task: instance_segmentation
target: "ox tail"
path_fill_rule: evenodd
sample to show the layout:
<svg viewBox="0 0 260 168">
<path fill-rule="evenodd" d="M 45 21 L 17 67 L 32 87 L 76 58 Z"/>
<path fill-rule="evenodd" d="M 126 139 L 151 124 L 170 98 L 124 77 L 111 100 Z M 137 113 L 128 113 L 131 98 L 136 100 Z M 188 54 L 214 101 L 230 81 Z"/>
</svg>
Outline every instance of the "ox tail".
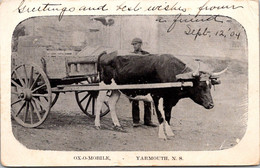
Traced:
<svg viewBox="0 0 260 168">
<path fill-rule="evenodd" d="M 102 70 L 100 61 L 101 57 L 107 54 L 106 50 L 105 52 L 104 50 L 99 56 L 98 54 L 97 65 L 97 72 L 99 77 L 99 81 L 103 81 Z"/>
<path fill-rule="evenodd" d="M 104 50 L 99 56 L 98 54 L 97 65 L 97 71 L 100 72 L 101 71 L 100 60 L 103 55 L 107 54 L 106 50 L 105 52 Z"/>
</svg>

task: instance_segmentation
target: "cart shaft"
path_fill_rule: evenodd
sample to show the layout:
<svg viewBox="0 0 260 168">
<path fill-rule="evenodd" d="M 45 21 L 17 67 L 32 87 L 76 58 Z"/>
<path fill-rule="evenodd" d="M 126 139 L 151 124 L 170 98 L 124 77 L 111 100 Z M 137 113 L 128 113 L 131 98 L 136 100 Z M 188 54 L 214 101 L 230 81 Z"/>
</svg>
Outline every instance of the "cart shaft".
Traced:
<svg viewBox="0 0 260 168">
<path fill-rule="evenodd" d="M 94 84 L 78 85 L 58 85 L 57 87 L 53 88 L 52 87 L 52 92 L 65 92 L 84 91 L 93 91 L 112 90 L 122 90 L 141 89 L 151 89 L 164 88 L 183 87 L 192 87 L 194 83 L 190 82 L 174 82 L 172 83 L 162 83 L 144 84 L 136 84 L 118 85 L 114 84 L 108 85 L 99 85 L 98 83 Z"/>
</svg>

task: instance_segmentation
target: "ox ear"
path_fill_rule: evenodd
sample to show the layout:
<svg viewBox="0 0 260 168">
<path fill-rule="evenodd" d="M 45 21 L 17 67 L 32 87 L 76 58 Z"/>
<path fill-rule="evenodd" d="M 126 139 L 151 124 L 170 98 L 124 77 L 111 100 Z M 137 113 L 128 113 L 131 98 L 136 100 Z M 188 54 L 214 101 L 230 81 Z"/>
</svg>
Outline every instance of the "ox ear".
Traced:
<svg viewBox="0 0 260 168">
<path fill-rule="evenodd" d="M 176 79 L 179 80 L 187 80 L 194 79 L 193 74 L 193 72 L 189 72 L 189 73 L 180 74 L 176 75 Z"/>
</svg>

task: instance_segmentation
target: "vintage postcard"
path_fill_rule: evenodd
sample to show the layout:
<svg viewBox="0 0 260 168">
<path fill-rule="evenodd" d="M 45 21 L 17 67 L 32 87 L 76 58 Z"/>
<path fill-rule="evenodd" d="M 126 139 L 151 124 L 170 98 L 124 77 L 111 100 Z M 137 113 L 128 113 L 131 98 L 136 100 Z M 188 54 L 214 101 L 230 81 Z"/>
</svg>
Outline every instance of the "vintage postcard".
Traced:
<svg viewBox="0 0 260 168">
<path fill-rule="evenodd" d="M 259 164 L 259 24 L 258 1 L 248 0 L 215 0 L 179 1 L 175 0 L 143 1 L 135 0 L 131 1 L 51 0 L 42 1 L 32 0 L 2 0 L 0 4 L 0 37 L 1 73 L 1 164 L 5 166 L 184 166 L 255 165 Z"/>
</svg>

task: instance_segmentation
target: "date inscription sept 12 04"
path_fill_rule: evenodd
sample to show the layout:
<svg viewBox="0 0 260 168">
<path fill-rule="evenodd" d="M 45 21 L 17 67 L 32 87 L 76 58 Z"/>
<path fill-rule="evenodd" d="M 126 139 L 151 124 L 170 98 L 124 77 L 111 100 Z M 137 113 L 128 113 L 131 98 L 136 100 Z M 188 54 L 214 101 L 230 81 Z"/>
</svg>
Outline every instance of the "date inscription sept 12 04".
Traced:
<svg viewBox="0 0 260 168">
<path fill-rule="evenodd" d="M 190 17 L 184 16 L 183 18 L 182 14 L 180 14 L 175 16 L 172 20 L 166 19 L 162 17 L 157 18 L 156 21 L 160 23 L 161 24 L 168 24 L 167 33 L 174 31 L 175 27 L 179 25 L 180 24 L 186 24 L 183 33 L 188 36 L 193 36 L 193 39 L 196 40 L 200 37 L 205 37 L 210 38 L 216 36 L 214 37 L 228 38 L 234 40 L 238 40 L 242 37 L 240 31 L 230 27 L 225 28 L 221 26 L 218 30 L 215 26 L 214 30 L 208 26 L 202 24 L 203 23 L 207 22 L 210 24 L 214 22 L 216 22 L 219 24 L 223 24 L 227 21 L 225 21 L 221 19 L 223 18 L 218 15 L 213 15 L 205 17 L 201 17 L 197 15 L 195 16 L 187 15 Z M 194 24 L 198 23 L 197 26 L 192 25 L 194 22 Z M 198 26 L 198 24 L 201 24 L 201 25 Z"/>
</svg>

